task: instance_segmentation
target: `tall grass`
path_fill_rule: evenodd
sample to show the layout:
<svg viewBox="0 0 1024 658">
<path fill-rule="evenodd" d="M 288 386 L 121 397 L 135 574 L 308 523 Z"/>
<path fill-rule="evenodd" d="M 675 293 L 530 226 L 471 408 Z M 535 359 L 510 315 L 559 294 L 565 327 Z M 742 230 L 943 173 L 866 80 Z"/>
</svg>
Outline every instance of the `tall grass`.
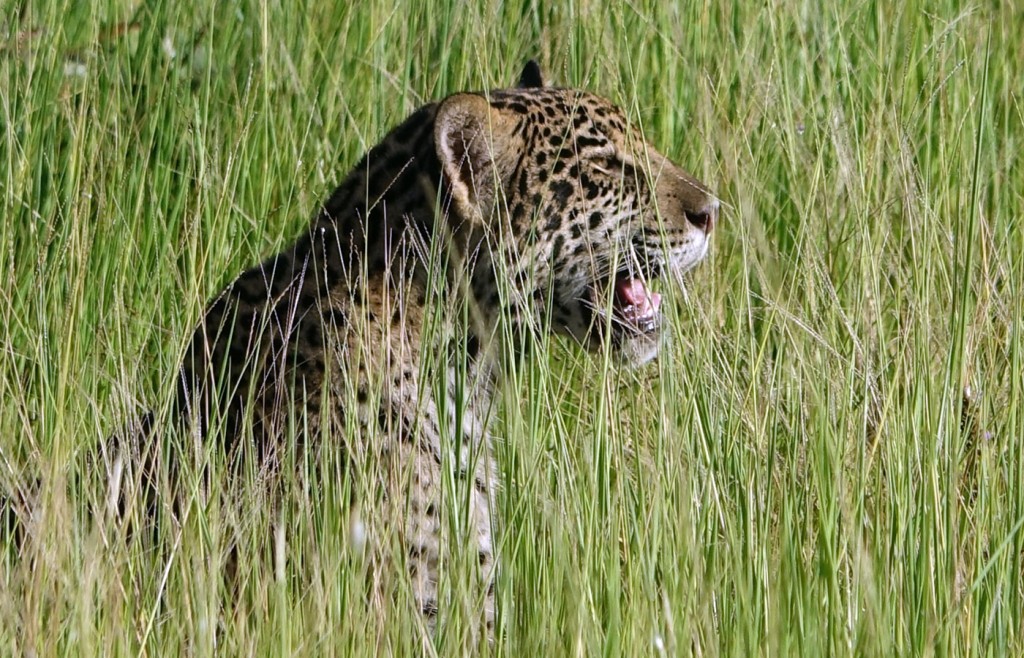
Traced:
<svg viewBox="0 0 1024 658">
<path fill-rule="evenodd" d="M 1024 177 L 1021 172 L 1024 15 L 1008 2 L 963 7 L 959 2 L 758 3 L 310 2 L 43 2 L 2 4 L 0 30 L 0 478 L 5 493 L 43 483 L 25 547 L 0 546 L 0 653 L 7 655 L 170 655 L 175 654 L 372 655 L 418 649 L 417 618 L 397 599 L 382 619 L 367 604 L 367 575 L 333 456 L 324 462 L 322 495 L 297 494 L 289 506 L 250 504 L 240 519 L 211 496 L 156 542 L 86 510 L 101 509 L 111 474 L 78 456 L 151 405 L 164 423 L 177 361 L 207 299 L 242 269 L 290 242 L 357 156 L 420 103 L 463 89 L 508 86 L 528 58 L 541 60 L 548 80 L 598 91 L 622 104 L 653 144 L 711 184 L 726 204 L 712 255 L 674 300 L 672 344 L 655 366 L 626 372 L 559 339 L 510 377 L 495 426 L 497 464 L 506 484 L 499 495 L 499 634 L 495 644 L 474 649 L 501 655 L 1004 655 L 1024 653 L 1024 468 L 1021 415 L 1024 405 Z M 470 612 L 456 605 L 435 642 L 440 656 L 470 649 L 459 621 Z M 238 588 L 220 578 L 230 543 L 237 544 Z"/>
</svg>

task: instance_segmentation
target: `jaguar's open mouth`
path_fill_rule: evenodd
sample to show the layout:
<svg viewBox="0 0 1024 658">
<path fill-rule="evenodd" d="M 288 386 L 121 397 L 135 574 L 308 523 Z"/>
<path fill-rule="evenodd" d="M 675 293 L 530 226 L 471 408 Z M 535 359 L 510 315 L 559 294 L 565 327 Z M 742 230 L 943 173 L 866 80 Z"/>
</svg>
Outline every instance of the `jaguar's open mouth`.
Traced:
<svg viewBox="0 0 1024 658">
<path fill-rule="evenodd" d="M 619 345 L 630 340 L 654 337 L 659 334 L 663 323 L 663 316 L 661 310 L 662 296 L 650 286 L 657 278 L 659 272 L 642 272 L 637 268 L 625 268 L 593 287 L 591 301 L 596 317 L 594 338 L 601 340 L 609 337 L 613 345 Z"/>
<path fill-rule="evenodd" d="M 613 331 L 622 331 L 632 334 L 649 334 L 657 332 L 661 323 L 660 307 L 661 303 L 661 295 L 651 289 L 643 279 L 634 277 L 624 271 L 615 277 L 612 302 L 611 306 Z"/>
<path fill-rule="evenodd" d="M 596 315 L 587 344 L 591 350 L 597 350 L 603 345 L 609 345 L 625 362 L 639 366 L 655 357 L 660 348 L 664 318 L 661 308 L 662 296 L 651 288 L 650 284 L 657 276 L 624 269 L 592 290 L 596 302 L 593 306 Z"/>
<path fill-rule="evenodd" d="M 675 251 L 666 252 L 657 245 L 653 248 L 642 240 L 634 240 L 631 249 L 614 261 L 617 267 L 597 267 L 598 276 L 594 278 L 588 295 L 583 298 L 584 312 L 588 311 L 589 328 L 584 342 L 593 352 L 608 346 L 626 362 L 636 365 L 643 364 L 655 357 L 666 342 L 667 317 L 662 306 L 663 298 L 656 289 L 661 283 L 685 291 L 684 275 L 702 260 L 707 250 L 706 234 L 702 237 L 685 240 L 676 245 Z"/>
</svg>

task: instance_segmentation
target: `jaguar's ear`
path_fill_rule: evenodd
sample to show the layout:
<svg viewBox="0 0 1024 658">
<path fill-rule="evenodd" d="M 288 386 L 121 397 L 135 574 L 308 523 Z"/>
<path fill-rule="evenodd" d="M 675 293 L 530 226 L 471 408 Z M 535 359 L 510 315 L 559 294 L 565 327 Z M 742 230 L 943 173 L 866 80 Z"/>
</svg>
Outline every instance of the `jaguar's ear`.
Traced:
<svg viewBox="0 0 1024 658">
<path fill-rule="evenodd" d="M 497 201 L 502 182 L 510 173 L 516 162 L 518 148 L 514 117 L 492 107 L 485 97 L 474 94 L 457 94 L 442 101 L 437 110 L 434 129 L 437 154 L 450 189 L 453 204 L 458 213 L 465 219 L 478 222 L 489 217 Z"/>
<path fill-rule="evenodd" d="M 539 65 L 536 61 L 531 59 L 525 65 L 520 76 L 517 88 L 539 88 L 545 86 Z"/>
</svg>

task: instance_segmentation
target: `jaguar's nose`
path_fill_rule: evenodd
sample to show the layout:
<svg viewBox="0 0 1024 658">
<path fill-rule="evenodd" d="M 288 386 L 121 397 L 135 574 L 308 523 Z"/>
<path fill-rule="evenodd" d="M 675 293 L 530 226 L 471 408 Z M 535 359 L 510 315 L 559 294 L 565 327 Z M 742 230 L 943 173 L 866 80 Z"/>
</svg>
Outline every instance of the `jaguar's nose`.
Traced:
<svg viewBox="0 0 1024 658">
<path fill-rule="evenodd" d="M 709 234 L 713 229 L 718 220 L 719 204 L 719 200 L 715 199 L 704 206 L 701 210 L 694 212 L 686 210 L 685 214 L 689 222 L 699 229 L 703 230 L 705 234 Z"/>
</svg>

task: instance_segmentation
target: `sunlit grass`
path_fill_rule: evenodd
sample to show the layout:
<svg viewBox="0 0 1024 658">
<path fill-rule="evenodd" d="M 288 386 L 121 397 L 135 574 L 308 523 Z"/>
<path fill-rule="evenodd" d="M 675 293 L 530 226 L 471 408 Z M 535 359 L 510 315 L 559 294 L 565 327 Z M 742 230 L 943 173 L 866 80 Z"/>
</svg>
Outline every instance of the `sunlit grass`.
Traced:
<svg viewBox="0 0 1024 658">
<path fill-rule="evenodd" d="M 344 503 L 355 488 L 332 449 L 315 468 L 321 489 L 296 486 L 283 504 L 268 503 L 258 483 L 241 478 L 231 504 L 201 486 L 204 468 L 216 487 L 226 482 L 224 456 L 206 448 L 183 474 L 190 492 L 180 528 L 159 511 L 159 541 L 101 516 L 111 473 L 81 458 L 96 442 L 152 406 L 165 426 L 177 360 L 207 300 L 239 271 L 290 242 L 357 157 L 419 104 L 455 91 L 509 85 L 527 59 L 538 58 L 549 81 L 596 90 L 622 104 L 653 144 L 714 187 L 726 206 L 711 256 L 673 300 L 672 345 L 655 365 L 625 372 L 558 339 L 507 378 L 494 428 L 496 461 L 505 483 L 499 497 L 499 636 L 491 651 L 503 655 L 1008 655 L 1022 651 L 1024 335 L 1024 177 L 1021 172 L 1024 15 L 1012 8 L 938 3 L 675 5 L 671 3 L 197 3 L 73 3 L 50 0 L 0 8 L 0 483 L 5 494 L 42 484 L 25 548 L 0 545 L 0 653 L 5 655 L 202 654 L 404 655 L 420 646 L 407 590 L 381 608 L 366 605 L 373 573 L 357 546 L 360 524 Z M 469 595 L 456 585 L 436 643 L 439 656 L 466 651 Z M 186 438 L 167 431 L 161 451 L 195 450 Z M 222 578 L 229 559 L 238 560 L 234 587 Z"/>
</svg>

